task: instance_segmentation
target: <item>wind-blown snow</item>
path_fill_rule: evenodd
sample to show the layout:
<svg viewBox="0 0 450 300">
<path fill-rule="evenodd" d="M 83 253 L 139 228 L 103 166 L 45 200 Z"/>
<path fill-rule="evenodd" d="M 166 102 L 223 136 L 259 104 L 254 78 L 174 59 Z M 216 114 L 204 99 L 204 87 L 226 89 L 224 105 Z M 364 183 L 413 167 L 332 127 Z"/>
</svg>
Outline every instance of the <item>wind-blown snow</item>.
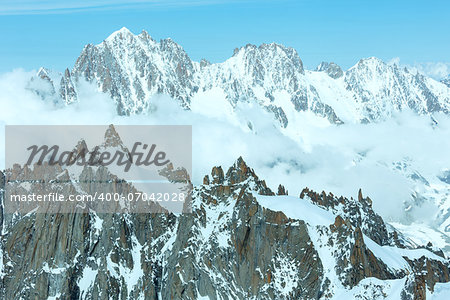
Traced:
<svg viewBox="0 0 450 300">
<path fill-rule="evenodd" d="M 281 211 L 288 217 L 294 219 L 302 220 L 313 226 L 322 225 L 327 226 L 334 223 L 335 217 L 332 213 L 313 204 L 309 200 L 291 196 L 266 196 L 255 194 L 254 195 L 261 206 L 276 211 Z"/>
</svg>

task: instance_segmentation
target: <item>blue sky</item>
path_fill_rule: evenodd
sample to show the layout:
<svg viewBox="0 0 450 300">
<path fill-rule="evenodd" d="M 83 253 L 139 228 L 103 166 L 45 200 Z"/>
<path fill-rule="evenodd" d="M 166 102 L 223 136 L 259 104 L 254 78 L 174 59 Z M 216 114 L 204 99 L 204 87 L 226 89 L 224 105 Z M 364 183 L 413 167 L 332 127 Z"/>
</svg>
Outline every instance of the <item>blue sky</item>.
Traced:
<svg viewBox="0 0 450 300">
<path fill-rule="evenodd" d="M 450 1 L 362 1 L 289 0 L 237 1 L 203 0 L 165 1 L 130 1 L 112 0 L 44 1 L 0 0 L 0 73 L 16 68 L 35 69 L 44 66 L 58 70 L 72 67 L 84 45 L 88 43 L 99 43 L 111 33 L 125 26 L 136 34 L 145 28 L 154 39 L 170 37 L 180 44 L 194 60 L 205 58 L 213 62 L 221 62 L 231 56 L 234 48 L 250 43 L 276 42 L 296 48 L 307 68 L 313 68 L 322 61 L 333 61 L 345 68 L 352 66 L 362 57 L 376 56 L 386 61 L 398 56 L 402 64 L 412 64 L 429 62 L 450 62 Z"/>
</svg>

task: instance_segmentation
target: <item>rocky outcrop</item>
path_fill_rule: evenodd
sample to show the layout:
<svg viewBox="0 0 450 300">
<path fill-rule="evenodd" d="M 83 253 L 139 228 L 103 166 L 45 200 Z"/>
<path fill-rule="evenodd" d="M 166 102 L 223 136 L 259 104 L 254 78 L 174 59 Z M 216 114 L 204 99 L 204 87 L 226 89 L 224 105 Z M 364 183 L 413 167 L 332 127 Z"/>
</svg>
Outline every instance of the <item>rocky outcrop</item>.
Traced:
<svg viewBox="0 0 450 300">
<path fill-rule="evenodd" d="M 414 293 L 417 299 L 426 299 L 426 290 L 428 289 L 432 292 L 434 291 L 434 287 L 437 282 L 449 282 L 449 271 L 450 273 L 449 265 L 440 261 L 435 260 L 431 260 L 423 256 L 418 259 L 411 260 L 406 257 L 405 258 L 411 266 L 413 270 L 415 278 Z"/>
<path fill-rule="evenodd" d="M 60 96 L 66 104 L 70 104 L 76 102 L 77 102 L 77 93 L 75 85 L 72 80 L 70 71 L 67 68 L 64 73 L 64 75 L 61 79 L 60 84 L 60 91 L 59 89 Z"/>
<path fill-rule="evenodd" d="M 330 225 L 331 237 L 329 243 L 335 244 L 341 253 L 337 256 L 337 273 L 345 286 L 355 287 L 362 279 L 369 277 L 374 277 L 383 280 L 403 278 L 406 274 L 405 271 L 396 272 L 390 270 L 386 264 L 375 256 L 371 250 L 365 244 L 362 231 L 359 227 L 354 228 L 351 224 L 348 219 L 345 220 L 338 214 L 334 224 Z"/>
<path fill-rule="evenodd" d="M 194 299 L 205 295 L 211 299 L 287 299 L 298 298 L 317 299 L 320 294 L 320 282 L 322 274 L 320 262 L 315 258 L 317 254 L 308 235 L 306 225 L 300 221 L 291 220 L 282 213 L 264 209 L 255 200 L 251 193 L 251 187 L 234 175 L 247 173 L 237 164 L 228 170 L 225 183 L 213 183 L 196 189 L 193 196 L 194 201 L 193 214 L 180 216 L 179 230 L 168 260 L 167 270 L 173 270 L 163 282 L 166 288 L 162 295 L 163 299 Z"/>
<path fill-rule="evenodd" d="M 340 66 L 339 66 L 333 62 L 327 63 L 329 62 L 322 62 L 316 69 L 316 71 L 323 72 L 327 73 L 331 78 L 336 79 L 342 77 L 344 74 Z"/>
<path fill-rule="evenodd" d="M 232 186 L 233 185 L 244 187 L 244 186 L 257 193 L 263 195 L 275 195 L 267 186 L 265 181 L 259 179 L 252 168 L 248 167 L 242 157 L 239 157 L 236 161 L 233 166 L 229 168 L 225 176 L 223 171 L 220 166 L 213 168 L 211 174 L 212 180 L 210 181 L 208 176 L 205 177 L 204 182 L 207 183 Z"/>
<path fill-rule="evenodd" d="M 345 197 L 336 197 L 331 193 L 327 194 L 323 192 L 319 194 L 306 188 L 301 193 L 300 198 L 304 198 L 306 196 L 314 203 L 319 206 L 336 214 L 349 221 L 353 227 L 360 228 L 367 236 L 380 245 L 389 245 L 393 243 L 393 237 L 389 235 L 386 225 L 383 220 L 372 208 L 372 200 L 368 197 L 364 198 L 360 189 L 358 193 L 358 200 L 343 198 Z"/>
<path fill-rule="evenodd" d="M 77 84 L 73 78 L 71 72 L 67 68 L 63 74 L 55 72 L 41 67 L 34 77 L 31 78 L 27 88 L 31 90 L 41 97 L 42 99 L 51 101 L 58 105 L 65 104 L 65 105 L 75 103 L 78 101 L 78 97 Z"/>
<path fill-rule="evenodd" d="M 280 184 L 278 187 L 278 190 L 277 195 L 288 195 L 288 192 L 283 185 Z"/>
<path fill-rule="evenodd" d="M 3 279 L 5 299 L 27 299 L 55 297 L 65 297 L 72 299 L 123 299 L 136 298 L 140 293 L 149 299 L 156 298 L 157 289 L 153 276 L 158 273 L 156 254 L 160 245 L 158 238 L 164 240 L 163 235 L 173 224 L 173 216 L 162 214 L 142 214 L 130 215 L 75 213 L 77 214 L 37 214 L 23 218 L 13 226 L 8 226 L 4 242 L 5 275 Z M 142 245 L 153 243 L 155 248 L 142 249 Z M 137 276 L 139 280 L 130 285 L 133 276 Z M 141 257 L 153 257 L 154 261 L 145 260 Z"/>
<path fill-rule="evenodd" d="M 191 213 L 176 215 L 167 212 L 138 214 L 98 213 L 88 210 L 62 214 L 32 212 L 26 215 L 2 213 L 2 279 L 0 292 L 3 299 L 55 298 L 68 299 L 197 299 L 204 297 L 215 299 L 329 299 L 344 291 L 351 292 L 356 298 L 381 299 L 386 296 L 392 282 L 404 282 L 401 293 L 404 299 L 423 299 L 426 292 L 432 292 L 436 282 L 449 282 L 449 261 L 424 248 L 414 249 L 397 247 L 381 218 L 372 209 L 370 199 L 360 193 L 357 201 L 305 189 L 296 201 L 308 201 L 316 210 L 305 211 L 305 220 L 288 218 L 285 212 L 271 210 L 260 204 L 258 196 L 281 201 L 289 197 L 283 186 L 279 185 L 277 197 L 240 157 L 225 173 L 221 167 L 214 167 L 209 176 L 205 176 L 204 184 L 194 187 L 192 193 Z M 86 169 L 83 173 L 84 188 L 102 190 L 94 173 Z M 310 222 L 328 214 L 334 215 L 334 221 Z M 395 256 L 396 265 L 382 257 L 383 250 Z M 47 177 L 57 177 L 61 170 L 46 170 Z M 16 174 L 22 174 L 25 170 L 17 165 Z M 370 282 L 371 278 L 378 278 L 376 283 Z"/>
</svg>

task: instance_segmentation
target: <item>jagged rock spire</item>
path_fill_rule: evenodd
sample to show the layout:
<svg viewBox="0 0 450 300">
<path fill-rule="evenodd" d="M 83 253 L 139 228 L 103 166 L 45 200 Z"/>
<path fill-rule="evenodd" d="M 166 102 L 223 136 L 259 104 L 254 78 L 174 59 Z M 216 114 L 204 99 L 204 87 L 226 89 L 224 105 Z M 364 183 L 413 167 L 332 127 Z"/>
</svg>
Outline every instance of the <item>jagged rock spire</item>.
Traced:
<svg viewBox="0 0 450 300">
<path fill-rule="evenodd" d="M 288 192 L 283 185 L 280 184 L 278 187 L 278 190 L 277 195 L 288 195 Z"/>
<path fill-rule="evenodd" d="M 110 124 L 108 127 L 108 128 L 105 133 L 104 138 L 103 146 L 108 147 L 115 147 L 123 145 L 122 141 L 114 126 L 115 125 Z"/>
<path fill-rule="evenodd" d="M 72 79 L 69 69 L 66 69 L 62 78 L 61 77 L 60 86 L 60 96 L 64 101 L 67 104 L 69 104 L 77 102 L 78 98 L 78 96 L 75 85 Z"/>
<path fill-rule="evenodd" d="M 231 184 L 239 183 L 244 181 L 248 179 L 250 177 L 257 178 L 256 174 L 254 173 L 253 169 L 249 168 L 243 159 L 241 155 L 235 162 L 228 170 L 226 176 L 230 183 Z"/>
<path fill-rule="evenodd" d="M 255 174 L 254 170 L 248 167 L 246 163 L 241 156 L 240 156 L 231 167 L 230 167 L 225 175 L 221 166 L 216 166 L 212 168 L 211 175 L 211 181 L 208 175 L 205 176 L 203 180 L 203 184 L 207 185 L 211 184 L 218 185 L 234 185 L 241 184 L 249 186 L 251 190 L 258 192 L 259 194 L 268 195 L 275 195 L 267 186 L 264 180 L 259 180 L 258 176 Z"/>
</svg>

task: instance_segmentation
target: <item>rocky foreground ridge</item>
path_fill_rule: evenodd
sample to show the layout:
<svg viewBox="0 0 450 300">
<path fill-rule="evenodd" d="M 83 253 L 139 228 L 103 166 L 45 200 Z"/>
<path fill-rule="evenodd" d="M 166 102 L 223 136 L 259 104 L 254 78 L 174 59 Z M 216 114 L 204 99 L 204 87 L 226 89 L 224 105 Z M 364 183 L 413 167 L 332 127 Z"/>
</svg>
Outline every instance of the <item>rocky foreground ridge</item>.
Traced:
<svg viewBox="0 0 450 300">
<path fill-rule="evenodd" d="M 394 299 L 423 299 L 432 294 L 438 285 L 449 281 L 449 261 L 439 249 L 413 244 L 387 224 L 372 208 L 370 199 L 359 192 L 358 199 L 350 199 L 304 189 L 300 196 L 289 196 L 281 185 L 276 195 L 240 157 L 226 172 L 220 167 L 214 167 L 201 185 L 194 187 L 192 198 L 192 213 L 176 215 L 166 211 L 153 214 L 101 214 L 88 211 L 63 214 L 5 214 L 1 208 L 1 275 L 0 298 L 5 299 L 338 299 L 384 299 L 388 296 Z M 91 169 L 92 188 L 101 191 L 102 187 L 95 183 L 95 178 L 107 179 L 105 169 Z M 1 173 L 0 187 L 4 188 L 5 176 Z M 54 177 L 64 170 L 55 170 Z"/>
<path fill-rule="evenodd" d="M 86 44 L 71 70 L 67 69 L 61 74 L 42 67 L 30 83 L 30 88 L 44 98 L 65 105 L 77 102 L 80 96 L 80 84 L 86 81 L 92 83 L 101 91 L 111 96 L 120 115 L 140 114 L 149 110 L 152 96 L 162 94 L 172 97 L 185 109 L 190 109 L 197 96 L 203 95 L 214 101 L 222 97 L 234 108 L 240 102 L 255 102 L 272 113 L 283 127 L 287 127 L 298 112 L 310 112 L 335 124 L 346 122 L 371 122 L 384 120 L 396 112 L 408 109 L 420 114 L 430 115 L 437 112 L 450 113 L 450 89 L 445 81 L 439 82 L 409 69 L 385 63 L 374 57 L 363 59 L 345 72 L 335 63 L 322 62 L 315 71 L 305 70 L 299 55 L 295 49 L 274 43 L 257 46 L 249 44 L 235 49 L 232 57 L 222 63 L 211 63 L 206 60 L 198 62 L 191 60 L 182 47 L 169 38 L 157 42 L 145 31 L 137 35 L 132 34 L 127 28 L 121 28 L 98 45 Z"/>
</svg>

